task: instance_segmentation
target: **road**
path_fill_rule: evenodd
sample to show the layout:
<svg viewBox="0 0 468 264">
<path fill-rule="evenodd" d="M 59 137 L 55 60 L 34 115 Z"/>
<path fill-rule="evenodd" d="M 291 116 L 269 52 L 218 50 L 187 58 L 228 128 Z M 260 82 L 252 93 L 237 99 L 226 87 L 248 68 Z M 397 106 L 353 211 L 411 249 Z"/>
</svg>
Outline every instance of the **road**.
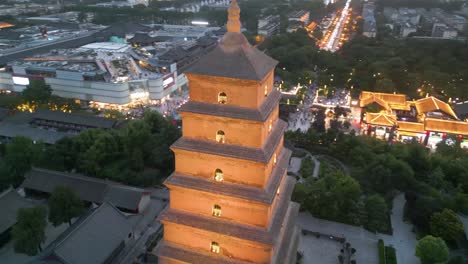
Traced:
<svg viewBox="0 0 468 264">
<path fill-rule="evenodd" d="M 350 6 L 351 0 L 347 0 L 347 1 L 344 7 L 339 15 L 338 19 L 322 48 L 329 51 L 333 52 L 337 51 L 340 47 L 341 46 L 340 41 L 344 28 L 346 27 L 349 20 L 349 17 L 351 9 Z"/>
</svg>

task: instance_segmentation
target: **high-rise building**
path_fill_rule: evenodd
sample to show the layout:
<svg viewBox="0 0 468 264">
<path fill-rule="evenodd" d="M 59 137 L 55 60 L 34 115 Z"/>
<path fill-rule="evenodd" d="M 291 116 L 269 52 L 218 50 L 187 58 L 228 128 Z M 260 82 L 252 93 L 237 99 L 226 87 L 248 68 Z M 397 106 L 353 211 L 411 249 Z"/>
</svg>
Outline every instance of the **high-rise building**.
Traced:
<svg viewBox="0 0 468 264">
<path fill-rule="evenodd" d="M 299 233 L 295 223 L 299 205 L 290 201 L 296 179 L 286 175 L 291 151 L 283 147 L 283 134 L 287 124 L 278 118 L 280 94 L 273 86 L 274 70 L 277 62 L 250 45 L 240 30 L 239 9 L 237 1 L 233 0 L 229 8 L 228 31 L 223 37 L 219 46 L 202 58 L 186 73 L 189 80 L 190 101 L 181 107 L 180 112 L 183 122 L 183 136 L 171 146 L 175 154 L 175 171 L 164 183 L 170 190 L 170 205 L 158 219 L 164 224 L 164 238 L 156 250 L 160 263 L 273 263 L 284 264 L 295 263 Z"/>
</svg>

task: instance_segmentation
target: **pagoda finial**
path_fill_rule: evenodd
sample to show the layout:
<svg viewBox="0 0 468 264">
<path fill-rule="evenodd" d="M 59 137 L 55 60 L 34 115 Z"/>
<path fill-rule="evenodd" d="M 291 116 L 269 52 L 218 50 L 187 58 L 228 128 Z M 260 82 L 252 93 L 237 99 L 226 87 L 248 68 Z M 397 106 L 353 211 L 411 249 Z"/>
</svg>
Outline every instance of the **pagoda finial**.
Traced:
<svg viewBox="0 0 468 264">
<path fill-rule="evenodd" d="M 241 26 L 240 21 L 240 9 L 237 0 L 231 0 L 231 2 L 228 10 L 228 14 L 227 31 L 230 32 L 235 32 L 240 33 Z"/>
</svg>

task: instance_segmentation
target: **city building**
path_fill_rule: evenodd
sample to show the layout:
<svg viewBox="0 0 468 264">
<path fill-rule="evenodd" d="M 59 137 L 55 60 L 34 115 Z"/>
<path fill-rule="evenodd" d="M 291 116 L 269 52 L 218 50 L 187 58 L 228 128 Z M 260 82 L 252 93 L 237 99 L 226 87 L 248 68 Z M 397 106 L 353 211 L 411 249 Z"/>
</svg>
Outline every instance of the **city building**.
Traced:
<svg viewBox="0 0 468 264">
<path fill-rule="evenodd" d="M 164 25 L 153 24 L 149 26 L 132 23 L 118 23 L 107 28 L 93 31 L 72 30 L 65 33 L 60 30 L 62 39 L 72 38 L 73 33 L 84 34 L 88 37 L 76 39 L 76 42 L 85 44 L 77 47 L 67 48 L 68 41 L 65 47 L 45 47 L 48 43 L 46 38 L 54 38 L 53 32 L 48 28 L 43 28 L 44 37 L 36 39 L 40 28 L 32 28 L 30 42 L 39 45 L 38 50 L 32 52 L 30 48 L 25 55 L 15 39 L 9 42 L 13 48 L 4 50 L 7 55 L 0 58 L 0 65 L 3 58 L 6 67 L 0 68 L 0 91 L 13 92 L 22 92 L 31 80 L 42 79 L 52 88 L 53 94 L 63 97 L 87 102 L 92 106 L 98 108 L 124 109 L 143 104 L 156 103 L 166 98 L 175 91 L 180 91 L 186 87 L 187 81 L 183 71 L 218 44 L 217 36 L 212 32 L 219 30 L 219 27 Z M 36 45 L 28 44 L 21 38 L 22 45 L 36 47 Z"/>
<path fill-rule="evenodd" d="M 143 212 L 146 208 L 150 200 L 150 192 L 143 189 L 125 185 L 110 181 L 97 178 L 87 177 L 79 174 L 62 172 L 37 168 L 32 168 L 26 175 L 21 187 L 27 195 L 37 196 L 43 194 L 47 196 L 57 187 L 62 186 L 67 187 L 73 190 L 81 200 L 87 202 L 99 205 L 107 202 L 118 208 L 123 212 L 133 214 L 137 214 Z"/>
<path fill-rule="evenodd" d="M 302 23 L 298 22 L 294 22 L 289 24 L 286 31 L 289 33 L 291 33 L 296 31 L 301 28 L 304 28 L 304 25 Z"/>
<path fill-rule="evenodd" d="M 360 96 L 359 106 L 366 112 L 362 122 L 362 133 L 388 140 L 410 141 L 415 140 L 435 149 L 437 143 L 445 139 L 452 141 L 460 141 L 462 147 L 468 148 L 468 122 L 461 121 L 450 105 L 434 97 L 429 97 L 417 100 L 407 101 L 405 94 L 392 94 L 368 92 L 363 91 Z"/>
<path fill-rule="evenodd" d="M 454 29 L 447 26 L 446 24 L 442 23 L 435 23 L 432 30 L 431 37 L 437 38 L 450 39 L 456 38 L 458 35 L 458 34 L 457 30 Z"/>
<path fill-rule="evenodd" d="M 307 25 L 309 22 L 310 12 L 308 11 L 301 10 L 299 11 L 294 11 L 288 14 L 288 21 L 292 22 L 293 21 L 299 22 L 303 24 L 303 25 Z"/>
<path fill-rule="evenodd" d="M 364 3 L 363 5 L 362 16 L 364 20 L 363 27 L 363 35 L 370 38 L 375 38 L 377 33 L 376 22 L 374 14 L 375 9 L 375 5 L 372 3 Z"/>
<path fill-rule="evenodd" d="M 262 18 L 258 20 L 258 34 L 268 38 L 280 32 L 280 16 L 278 15 L 269 15 L 267 16 Z"/>
<path fill-rule="evenodd" d="M 278 105 L 281 95 L 274 87 L 273 82 L 276 61 L 251 46 L 240 30 L 240 11 L 237 1 L 233 0 L 229 8 L 228 31 L 215 49 L 201 59 L 186 73 L 190 81 L 190 100 L 179 109 L 183 122 L 183 136 L 170 147 L 175 152 L 175 171 L 164 183 L 170 190 L 170 205 L 158 218 L 164 225 L 164 238 L 156 250 L 160 263 L 295 263 L 298 239 L 298 230 L 294 224 L 299 209 L 297 204 L 289 201 L 296 180 L 286 175 L 291 151 L 283 147 L 283 133 L 288 125 L 278 118 Z"/>
<path fill-rule="evenodd" d="M 412 25 L 413 24 L 407 23 L 403 25 L 402 24 L 400 31 L 400 36 L 403 37 L 407 37 L 412 33 L 418 32 L 417 31 L 417 27 Z"/>
</svg>

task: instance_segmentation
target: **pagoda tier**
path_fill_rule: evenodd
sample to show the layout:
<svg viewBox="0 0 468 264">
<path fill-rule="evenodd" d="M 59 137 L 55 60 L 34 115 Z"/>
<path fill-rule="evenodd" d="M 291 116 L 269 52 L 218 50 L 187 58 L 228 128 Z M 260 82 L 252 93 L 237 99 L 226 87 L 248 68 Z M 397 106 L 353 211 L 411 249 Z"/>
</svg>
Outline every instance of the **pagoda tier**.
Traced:
<svg viewBox="0 0 468 264">
<path fill-rule="evenodd" d="M 170 207 L 161 215 L 160 219 L 164 224 L 165 228 L 164 243 L 158 248 L 158 255 L 168 263 L 230 263 L 226 260 L 234 261 L 232 263 L 287 263 L 295 257 L 296 249 L 293 244 L 297 243 L 297 232 L 295 222 L 299 208 L 298 204 L 290 202 L 289 198 L 294 188 L 295 180 L 291 177 L 284 177 L 283 182 L 276 199 L 271 217 L 271 221 L 266 229 L 254 225 L 238 223 L 238 220 L 219 218 L 199 214 Z M 214 240 L 221 245 L 221 252 L 214 254 L 206 250 L 206 246 Z M 195 262 L 186 256 L 195 256 L 204 259 L 204 262 Z M 183 262 L 174 262 L 173 260 L 181 261 Z"/>
<path fill-rule="evenodd" d="M 290 184 L 294 185 L 293 181 L 285 181 L 284 179 L 294 180 L 290 177 L 284 177 L 288 164 L 291 153 L 289 150 L 284 150 L 281 156 L 278 164 L 274 170 L 266 188 L 257 188 L 242 184 L 219 183 L 199 177 L 187 176 L 172 176 L 165 182 L 166 186 L 170 188 L 171 209 L 176 209 L 211 217 L 212 217 L 212 209 L 210 205 L 214 202 L 222 207 L 221 219 L 236 221 L 240 223 L 266 228 L 271 224 L 272 218 L 275 212 L 278 201 L 279 194 L 284 193 L 284 190 L 289 190 L 290 186 L 283 186 Z M 186 203 L 187 198 L 191 200 L 191 203 Z"/>
</svg>

